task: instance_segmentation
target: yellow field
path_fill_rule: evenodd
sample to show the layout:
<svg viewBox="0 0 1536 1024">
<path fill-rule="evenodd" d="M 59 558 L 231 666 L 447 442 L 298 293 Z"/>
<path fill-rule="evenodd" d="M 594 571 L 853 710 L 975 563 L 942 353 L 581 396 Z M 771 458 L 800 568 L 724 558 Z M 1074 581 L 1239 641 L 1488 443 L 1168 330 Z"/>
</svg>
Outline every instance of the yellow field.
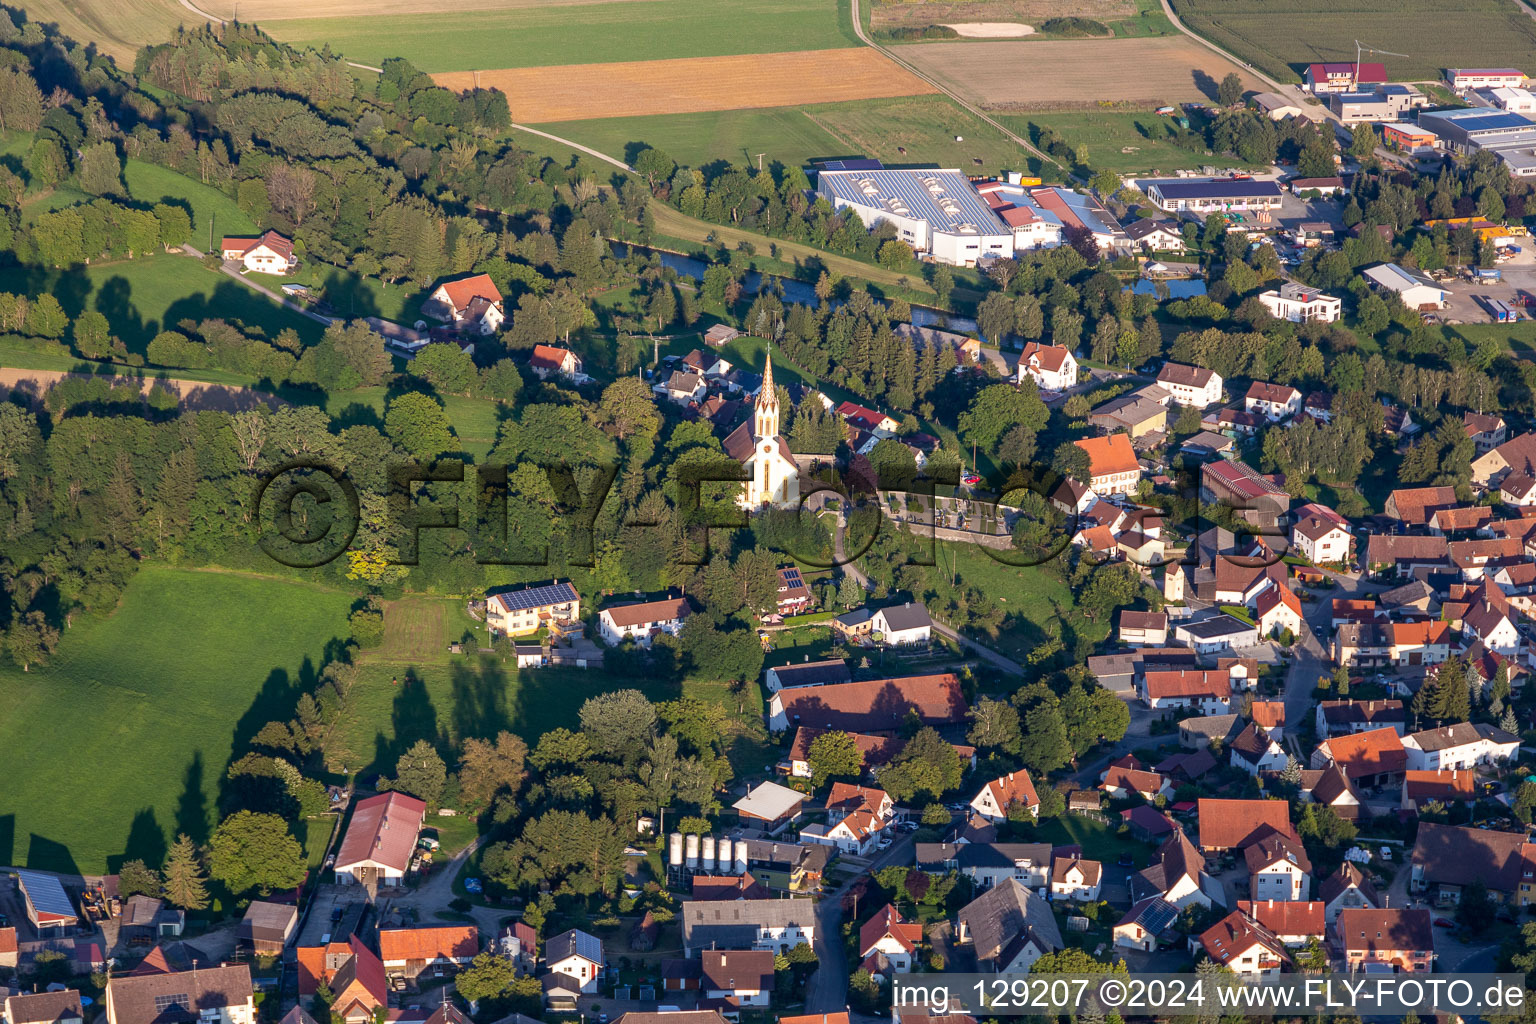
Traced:
<svg viewBox="0 0 1536 1024">
<path fill-rule="evenodd" d="M 904 48 L 901 55 L 918 69 L 947 84 L 976 105 L 999 109 L 1057 109 L 1108 100 L 1152 104 L 1215 98 L 1217 85 L 1227 73 L 1238 71 L 1246 91 L 1265 88 L 1254 76 L 1185 36 L 1134 39 L 1034 40 L 999 42 L 934 43 Z"/>
<path fill-rule="evenodd" d="M 193 26 L 205 24 L 204 20 L 173 0 L 29 0 L 21 6 L 30 20 L 43 23 L 55 23 L 64 34 L 80 42 L 94 42 L 100 51 L 116 60 L 120 66 L 131 68 L 138 48 L 145 44 L 165 41 L 172 38 L 180 25 Z"/>
<path fill-rule="evenodd" d="M 841 49 L 599 64 L 585 64 L 434 74 L 435 82 L 452 90 L 499 87 L 508 97 L 514 121 L 526 124 L 617 117 L 775 107 L 928 94 L 937 90 L 870 48 Z"/>
<path fill-rule="evenodd" d="M 246 0 L 244 19 L 263 24 L 272 21 L 332 17 L 343 18 L 443 12 L 443 5 L 435 0 L 372 0 L 364 5 L 355 0 L 278 0 Z M 588 6 L 616 3 L 647 3 L 655 0 L 457 0 L 452 7 L 453 12 L 474 11 L 497 11 Z M 198 8 L 223 18 L 234 18 L 236 0 L 192 0 Z M 571 17 L 580 19 L 580 11 L 572 11 Z"/>
</svg>

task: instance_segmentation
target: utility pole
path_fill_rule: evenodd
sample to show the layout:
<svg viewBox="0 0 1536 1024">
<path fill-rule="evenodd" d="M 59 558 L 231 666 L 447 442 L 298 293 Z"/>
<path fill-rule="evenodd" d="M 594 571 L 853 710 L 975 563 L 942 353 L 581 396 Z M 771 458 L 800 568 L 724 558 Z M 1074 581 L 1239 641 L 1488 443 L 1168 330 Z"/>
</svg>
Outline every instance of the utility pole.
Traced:
<svg viewBox="0 0 1536 1024">
<path fill-rule="evenodd" d="M 757 163 L 759 172 L 763 171 L 763 157 L 766 155 L 763 153 L 757 153 Z"/>
</svg>

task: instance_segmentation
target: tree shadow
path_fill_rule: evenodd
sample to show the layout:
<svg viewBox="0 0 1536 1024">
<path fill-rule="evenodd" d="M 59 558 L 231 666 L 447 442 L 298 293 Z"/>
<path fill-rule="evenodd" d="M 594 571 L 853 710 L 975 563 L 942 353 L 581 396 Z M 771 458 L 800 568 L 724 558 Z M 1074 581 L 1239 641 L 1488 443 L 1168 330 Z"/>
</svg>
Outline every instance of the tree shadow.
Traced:
<svg viewBox="0 0 1536 1024">
<path fill-rule="evenodd" d="M 493 658 L 481 657 L 477 668 L 457 662 L 451 669 L 453 709 L 451 715 L 454 736 L 461 744 L 466 737 L 491 738 L 510 727 L 507 696 L 508 680 L 500 664 Z"/>
<path fill-rule="evenodd" d="M 34 834 L 29 835 L 29 840 L 26 865 L 35 870 L 46 870 L 72 875 L 80 875 L 80 870 L 68 847 L 61 843 Z"/>
<path fill-rule="evenodd" d="M 0 862 L 7 864 L 15 863 L 14 855 L 15 833 L 16 820 L 14 814 L 0 815 Z"/>
<path fill-rule="evenodd" d="M 177 835 L 186 834 L 200 845 L 206 843 L 210 833 L 208 800 L 204 783 L 205 770 L 201 749 L 195 751 L 193 757 L 184 774 L 184 786 L 178 805 L 175 824 Z"/>
<path fill-rule="evenodd" d="M 425 683 L 413 667 L 394 679 L 399 691 L 394 700 L 391 715 L 392 739 L 379 732 L 375 739 L 375 758 L 369 769 L 382 775 L 391 772 L 400 756 L 418 741 L 425 740 L 441 750 L 446 748 L 446 740 L 438 721 L 438 713 Z"/>
<path fill-rule="evenodd" d="M 1218 99 L 1219 93 L 1218 83 L 1205 70 L 1192 68 L 1192 78 L 1196 89 L 1209 99 L 1214 100 Z"/>
<path fill-rule="evenodd" d="M 169 847 L 163 828 L 159 824 L 153 808 L 143 808 L 137 812 L 131 822 L 123 853 L 119 856 L 109 857 L 107 862 L 109 871 L 117 872 L 125 861 L 142 860 L 150 868 L 157 868 L 164 863 Z"/>
</svg>

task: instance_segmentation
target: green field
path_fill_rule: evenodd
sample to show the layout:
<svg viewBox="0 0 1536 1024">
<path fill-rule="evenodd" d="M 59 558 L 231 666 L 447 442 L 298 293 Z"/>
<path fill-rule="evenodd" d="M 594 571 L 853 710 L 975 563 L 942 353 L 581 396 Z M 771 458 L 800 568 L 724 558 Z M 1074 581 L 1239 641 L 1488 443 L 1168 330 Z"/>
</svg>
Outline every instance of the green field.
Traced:
<svg viewBox="0 0 1536 1024">
<path fill-rule="evenodd" d="M 346 634 L 351 596 L 303 584 L 241 575 L 146 567 L 135 577 L 115 614 L 103 619 L 77 618 L 48 666 L 25 674 L 10 664 L 0 665 L 0 750 L 6 750 L 6 785 L 0 789 L 0 863 L 96 872 L 116 867 L 125 853 L 157 863 L 178 831 L 204 840 L 215 819 L 215 803 L 232 750 L 273 717 L 290 715 L 300 690 L 314 682 L 329 642 Z"/>
<path fill-rule="evenodd" d="M 999 121 L 1023 137 L 1034 139 L 1044 127 L 1052 129 L 1071 146 L 1084 145 L 1088 151 L 1088 165 L 1094 169 L 1126 173 L 1151 171 L 1168 172 L 1180 169 L 1195 169 L 1214 160 L 1206 153 L 1182 149 L 1169 141 L 1168 127 L 1174 124 L 1170 118 L 1147 111 L 1102 110 L 1021 115 L 996 115 Z M 1223 163 L 1233 162 L 1223 157 Z"/>
<path fill-rule="evenodd" d="M 449 395 L 440 397 L 454 434 L 462 444 L 463 450 L 478 462 L 486 460 L 494 444 L 502 417 L 509 414 L 509 408 L 487 399 Z M 381 429 L 390 389 L 382 386 L 345 391 L 330 392 L 325 395 L 324 406 L 327 414 L 345 426 L 361 423 L 371 423 Z"/>
<path fill-rule="evenodd" d="M 699 167 L 716 160 L 755 165 L 761 152 L 765 169 L 774 162 L 799 167 L 814 159 L 854 156 L 875 157 L 894 167 L 909 164 L 951 167 L 974 173 L 1014 170 L 1038 174 L 1038 160 L 1029 157 L 994 129 L 940 95 L 794 107 L 588 120 L 539 125 L 541 129 L 627 160 L 647 145 L 662 149 L 680 163 Z"/>
<path fill-rule="evenodd" d="M 1318 61 L 1354 61 L 1356 39 L 1378 49 L 1408 54 L 1404 57 L 1366 55 L 1363 59 L 1384 62 L 1391 81 L 1438 80 L 1447 67 L 1528 67 L 1536 50 L 1536 21 L 1513 0 L 1466 0 L 1450 8 L 1433 0 L 1367 0 L 1342 6 L 1325 0 L 1172 0 L 1173 8 L 1187 27 L 1282 81 L 1298 81 L 1305 64 Z"/>
<path fill-rule="evenodd" d="M 350 59 L 376 66 L 389 57 L 405 57 L 429 72 L 614 62 L 840 48 L 859 45 L 844 5 L 836 0 L 713 0 L 705 5 L 688 0 L 624 0 L 580 6 L 529 6 L 512 9 L 272 21 L 261 26 L 281 41 L 318 47 L 327 44 Z"/>
<path fill-rule="evenodd" d="M 166 202 L 189 209 L 193 218 L 192 246 L 209 252 L 217 243 L 210 243 L 210 232 L 214 238 L 224 235 L 248 235 L 257 233 L 261 227 L 253 222 L 230 197 L 217 189 L 164 167 L 130 159 L 125 166 L 125 179 L 133 198 L 144 203 Z"/>
<path fill-rule="evenodd" d="M 46 291 L 54 294 L 71 318 L 90 308 L 106 315 L 112 330 L 134 352 L 142 354 L 153 336 L 185 319 L 219 318 L 263 329 L 270 336 L 292 326 L 306 341 L 317 341 L 323 329 L 318 323 L 281 307 L 221 273 L 208 270 L 190 256 L 164 254 L 62 271 L 18 266 L 0 268 L 0 291 L 36 296 Z"/>
</svg>

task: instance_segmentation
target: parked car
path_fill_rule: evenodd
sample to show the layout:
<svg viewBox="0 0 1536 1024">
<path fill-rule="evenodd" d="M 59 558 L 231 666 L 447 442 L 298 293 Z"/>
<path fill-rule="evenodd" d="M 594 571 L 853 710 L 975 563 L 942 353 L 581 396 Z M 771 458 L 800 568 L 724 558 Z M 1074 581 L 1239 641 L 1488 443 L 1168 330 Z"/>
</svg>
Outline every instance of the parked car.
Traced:
<svg viewBox="0 0 1536 1024">
<path fill-rule="evenodd" d="M 1453 920 L 1441 917 L 1433 919 L 1433 925 L 1436 927 L 1449 929 L 1455 927 Z"/>
</svg>

